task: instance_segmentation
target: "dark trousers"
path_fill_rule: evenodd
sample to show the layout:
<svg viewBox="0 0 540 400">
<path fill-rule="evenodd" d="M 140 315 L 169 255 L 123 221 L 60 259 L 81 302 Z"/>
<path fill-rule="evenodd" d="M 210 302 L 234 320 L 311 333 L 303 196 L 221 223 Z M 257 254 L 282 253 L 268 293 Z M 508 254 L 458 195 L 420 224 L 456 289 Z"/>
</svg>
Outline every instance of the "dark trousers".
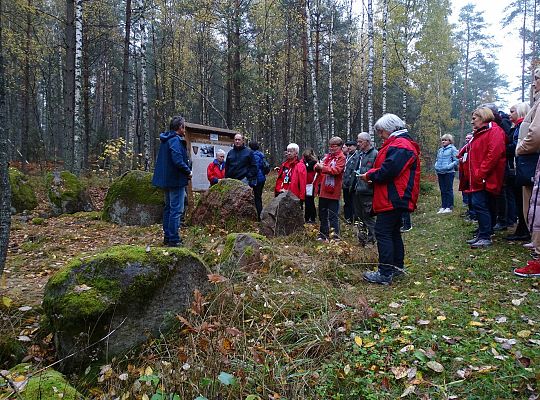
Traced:
<svg viewBox="0 0 540 400">
<path fill-rule="evenodd" d="M 344 218 L 348 221 L 353 221 L 354 217 L 354 208 L 353 204 L 352 197 L 353 192 L 348 188 L 343 188 L 343 195 L 344 207 L 343 205 Z"/>
<path fill-rule="evenodd" d="M 491 195 L 488 191 L 483 190 L 481 191 L 471 193 L 472 206 L 478 221 L 478 238 L 490 240 L 493 231 L 493 227 L 495 224 L 497 212 L 496 201 L 496 196 Z"/>
<path fill-rule="evenodd" d="M 257 211 L 258 217 L 259 221 L 262 210 L 263 206 L 262 205 L 262 195 L 265 183 L 264 181 L 260 183 L 253 187 L 254 197 L 255 206 Z"/>
<path fill-rule="evenodd" d="M 409 230 L 412 226 L 411 216 L 410 212 L 406 211 L 403 211 L 402 214 L 402 224 L 401 226 L 405 229 Z"/>
<path fill-rule="evenodd" d="M 339 200 L 330 199 L 324 198 L 319 198 L 319 207 L 320 229 L 320 235 L 325 238 L 329 238 L 330 230 L 330 226 L 333 230 L 335 235 L 339 235 L 340 231 L 339 226 Z"/>
<path fill-rule="evenodd" d="M 375 218 L 372 214 L 372 206 L 373 196 L 369 195 L 365 195 L 357 194 L 354 191 L 353 200 L 355 215 L 363 225 L 363 228 L 367 230 L 367 241 L 372 243 L 375 239 L 374 234 Z M 359 233 L 361 228 L 359 225 Z M 360 233 L 359 235 L 358 235 L 360 240 Z"/>
<path fill-rule="evenodd" d="M 379 257 L 379 271 L 381 275 L 388 276 L 392 275 L 396 268 L 403 269 L 404 265 L 404 247 L 401 235 L 400 229 L 402 222 L 402 210 L 393 210 L 387 212 L 381 213 L 377 215 L 375 226 L 375 235 L 377 242 Z"/>
<path fill-rule="evenodd" d="M 527 209 L 524 213 L 523 206 L 523 191 L 522 186 L 515 185 L 512 187 L 514 194 L 516 208 L 516 212 L 518 219 L 518 224 L 514 234 L 520 236 L 530 235 L 526 220 L 526 216 L 528 212 Z"/>
<path fill-rule="evenodd" d="M 446 208 L 453 209 L 454 204 L 453 182 L 455 173 L 453 171 L 452 173 L 442 174 L 438 174 L 438 181 L 441 194 L 441 208 Z"/>
<path fill-rule="evenodd" d="M 314 196 L 306 196 L 305 199 L 305 222 L 314 222 L 316 221 L 317 213 L 315 205 Z"/>
</svg>

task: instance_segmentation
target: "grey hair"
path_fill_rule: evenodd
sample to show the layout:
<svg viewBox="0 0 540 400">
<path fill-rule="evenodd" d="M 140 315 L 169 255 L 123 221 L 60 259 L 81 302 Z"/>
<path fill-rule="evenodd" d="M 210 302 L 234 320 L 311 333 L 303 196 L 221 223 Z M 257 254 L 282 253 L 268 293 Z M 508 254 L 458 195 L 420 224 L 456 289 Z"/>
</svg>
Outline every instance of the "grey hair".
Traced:
<svg viewBox="0 0 540 400">
<path fill-rule="evenodd" d="M 445 134 L 441 136 L 441 140 L 444 139 L 449 140 L 449 141 L 452 145 L 454 142 L 454 140 L 453 135 L 449 134 Z"/>
<path fill-rule="evenodd" d="M 367 142 L 371 143 L 371 137 L 369 133 L 365 132 L 362 132 L 358 134 L 357 138 L 361 140 L 367 141 Z"/>
<path fill-rule="evenodd" d="M 528 103 L 524 102 L 520 102 L 512 106 L 514 109 L 515 107 L 516 113 L 518 118 L 523 118 L 526 116 L 530 109 L 530 105 Z"/>
<path fill-rule="evenodd" d="M 291 143 L 287 146 L 287 150 L 291 149 L 295 150 L 296 153 L 299 154 L 299 146 L 295 143 Z"/>
<path fill-rule="evenodd" d="M 224 155 L 225 157 L 226 153 L 223 149 L 218 149 L 216 153 L 216 157 L 218 155 Z"/>
<path fill-rule="evenodd" d="M 390 133 L 406 128 L 405 124 L 396 114 L 387 113 L 377 120 L 377 121 L 374 125 L 374 131 L 381 131 L 383 130 Z"/>
</svg>

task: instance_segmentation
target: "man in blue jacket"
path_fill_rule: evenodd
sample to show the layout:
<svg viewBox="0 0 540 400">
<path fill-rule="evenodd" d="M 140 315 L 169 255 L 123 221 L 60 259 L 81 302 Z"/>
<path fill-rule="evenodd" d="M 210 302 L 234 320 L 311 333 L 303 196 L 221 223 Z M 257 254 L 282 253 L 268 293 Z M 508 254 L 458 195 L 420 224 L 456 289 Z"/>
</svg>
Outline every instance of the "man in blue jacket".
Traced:
<svg viewBox="0 0 540 400">
<path fill-rule="evenodd" d="M 180 216 L 184 210 L 184 203 L 186 192 L 186 187 L 192 174 L 186 149 L 185 132 L 185 119 L 181 116 L 174 116 L 170 122 L 169 131 L 161 133 L 159 137 L 161 142 L 152 180 L 152 184 L 163 189 L 165 193 L 165 205 L 163 215 L 164 245 L 171 247 L 177 247 L 183 244 L 179 234 L 180 222 Z"/>
<path fill-rule="evenodd" d="M 225 165 L 225 177 L 240 180 L 252 187 L 257 186 L 257 164 L 252 150 L 245 146 L 244 138 L 242 134 L 236 134 L 234 137 L 234 147 L 228 152 Z"/>
</svg>

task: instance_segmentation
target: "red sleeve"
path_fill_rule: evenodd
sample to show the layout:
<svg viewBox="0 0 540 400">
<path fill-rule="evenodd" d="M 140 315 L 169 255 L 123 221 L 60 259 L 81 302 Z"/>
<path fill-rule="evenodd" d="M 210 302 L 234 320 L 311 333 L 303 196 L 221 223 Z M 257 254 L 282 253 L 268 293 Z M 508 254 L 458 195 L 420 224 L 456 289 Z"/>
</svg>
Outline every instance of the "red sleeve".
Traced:
<svg viewBox="0 0 540 400">
<path fill-rule="evenodd" d="M 337 157 L 335 166 L 331 167 L 330 165 L 323 165 L 322 170 L 321 172 L 325 174 L 332 175 L 339 175 L 343 173 L 344 172 L 345 164 L 346 161 L 344 156 L 342 155 L 341 157 Z"/>
<path fill-rule="evenodd" d="M 305 195 L 307 179 L 307 171 L 304 163 L 300 162 L 300 163 L 296 164 L 294 175 L 295 179 L 290 185 L 294 187 L 293 193 L 301 200 L 305 200 Z"/>
<path fill-rule="evenodd" d="M 492 140 L 486 140 L 487 144 L 487 151 L 480 165 L 478 177 L 485 180 L 495 167 L 496 168 L 502 156 L 506 154 L 505 137 L 504 131 L 498 126 L 493 128 L 493 132 L 489 133 L 491 137 L 488 139 Z"/>
</svg>

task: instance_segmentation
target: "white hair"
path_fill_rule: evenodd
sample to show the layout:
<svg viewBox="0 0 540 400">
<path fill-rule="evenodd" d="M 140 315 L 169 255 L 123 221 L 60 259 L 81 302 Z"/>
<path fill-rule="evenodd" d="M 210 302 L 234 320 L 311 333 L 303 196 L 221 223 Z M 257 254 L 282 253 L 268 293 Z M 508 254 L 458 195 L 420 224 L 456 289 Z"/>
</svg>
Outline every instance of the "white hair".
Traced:
<svg viewBox="0 0 540 400">
<path fill-rule="evenodd" d="M 387 113 L 377 120 L 377 121 L 374 125 L 374 131 L 381 131 L 383 130 L 390 133 L 406 128 L 405 124 L 396 114 Z"/>
<path fill-rule="evenodd" d="M 287 146 L 287 150 L 291 149 L 295 151 L 297 155 L 299 152 L 299 146 L 295 143 L 291 143 Z"/>
<path fill-rule="evenodd" d="M 370 133 L 364 132 L 360 132 L 357 137 L 359 140 L 363 140 L 368 142 L 371 143 L 371 138 L 369 134 Z"/>
<path fill-rule="evenodd" d="M 216 153 L 216 156 L 221 155 L 225 156 L 226 154 L 226 152 L 222 149 L 218 149 Z"/>
</svg>

